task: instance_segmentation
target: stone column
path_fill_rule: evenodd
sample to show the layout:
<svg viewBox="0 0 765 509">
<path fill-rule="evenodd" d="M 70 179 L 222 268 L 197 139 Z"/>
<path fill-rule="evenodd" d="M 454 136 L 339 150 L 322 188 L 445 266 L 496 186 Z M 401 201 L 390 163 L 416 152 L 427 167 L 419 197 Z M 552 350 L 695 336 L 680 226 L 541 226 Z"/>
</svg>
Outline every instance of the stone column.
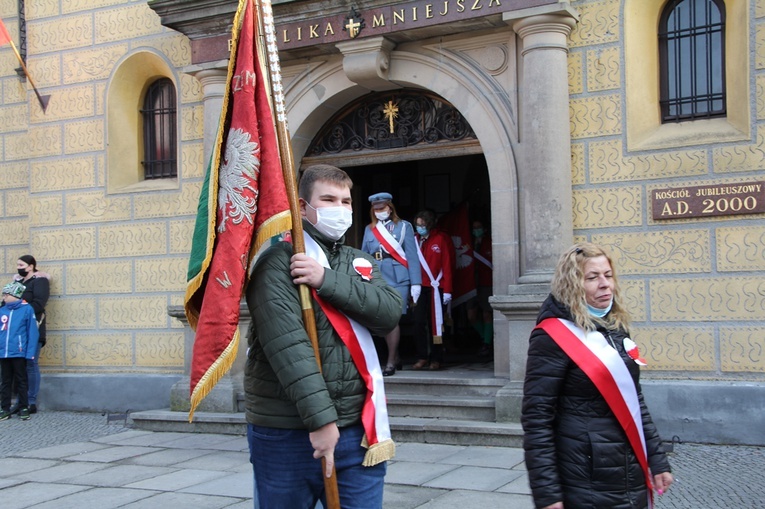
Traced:
<svg viewBox="0 0 765 509">
<path fill-rule="evenodd" d="M 573 243 L 573 226 L 568 78 L 567 39 L 577 20 L 577 15 L 565 2 L 548 6 L 506 13 L 503 18 L 521 38 L 521 61 L 519 66 L 520 110 L 520 153 L 518 168 L 520 230 L 519 234 L 520 260 L 520 274 L 517 284 L 509 285 L 506 295 L 498 294 L 491 298 L 492 307 L 507 317 L 509 330 L 509 383 L 498 392 L 496 400 L 496 417 L 498 421 L 519 421 L 529 335 L 534 326 L 539 308 L 549 292 L 549 284 L 559 255 Z"/>
<path fill-rule="evenodd" d="M 537 8 L 521 19 L 510 19 L 513 29 L 521 39 L 520 92 L 520 105 L 521 121 L 520 138 L 522 154 L 518 170 L 520 214 L 521 283 L 544 283 L 549 282 L 559 255 L 573 243 L 573 224 L 571 178 L 571 154 L 567 55 L 567 39 L 576 21 L 574 12 L 554 6 L 557 10 L 549 12 Z"/>
<path fill-rule="evenodd" d="M 216 137 L 226 88 L 227 68 L 207 68 L 192 73 L 202 84 L 203 93 L 204 115 L 204 157 L 203 161 L 206 168 L 208 163 Z"/>
</svg>

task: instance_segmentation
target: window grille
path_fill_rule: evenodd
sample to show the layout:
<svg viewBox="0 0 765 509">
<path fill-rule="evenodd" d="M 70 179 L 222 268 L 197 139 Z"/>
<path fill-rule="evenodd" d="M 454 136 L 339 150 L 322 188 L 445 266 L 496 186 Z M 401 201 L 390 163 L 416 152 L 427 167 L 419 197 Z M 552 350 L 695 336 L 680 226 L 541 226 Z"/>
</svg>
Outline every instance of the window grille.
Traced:
<svg viewBox="0 0 765 509">
<path fill-rule="evenodd" d="M 163 78 L 156 81 L 149 86 L 144 101 L 144 106 L 141 112 L 143 120 L 144 148 L 144 160 L 142 161 L 145 179 L 156 179 L 177 177 L 177 153 L 176 104 L 175 89 L 171 79 Z"/>
<path fill-rule="evenodd" d="M 686 120 L 726 116 L 725 64 L 725 7 L 722 0 L 673 0 L 668 3 L 661 16 L 659 28 L 659 45 L 661 73 L 660 101 L 662 122 L 678 122 Z"/>
</svg>

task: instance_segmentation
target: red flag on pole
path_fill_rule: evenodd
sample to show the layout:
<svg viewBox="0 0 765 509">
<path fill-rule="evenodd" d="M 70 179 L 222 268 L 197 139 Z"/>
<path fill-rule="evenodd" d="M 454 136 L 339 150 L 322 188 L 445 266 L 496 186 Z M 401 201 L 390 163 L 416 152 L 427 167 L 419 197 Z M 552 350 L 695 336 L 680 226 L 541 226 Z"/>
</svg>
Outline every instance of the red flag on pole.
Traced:
<svg viewBox="0 0 765 509">
<path fill-rule="evenodd" d="M 185 308 L 190 325 L 196 332 L 192 358 L 190 383 L 191 401 L 190 421 L 197 406 L 232 365 L 237 355 L 240 334 L 238 328 L 241 301 L 250 263 L 262 244 L 273 236 L 291 228 L 291 218 L 268 93 L 268 86 L 256 47 L 260 42 L 256 32 L 252 0 L 240 0 L 232 31 L 232 47 L 228 70 L 227 93 L 224 98 L 218 134 L 200 198 L 190 258 Z"/>
<path fill-rule="evenodd" d="M 10 44 L 17 59 L 23 71 L 34 91 L 43 112 L 45 112 L 50 99 L 50 95 L 46 95 L 44 96 L 40 94 L 31 77 L 22 58 L 3 21 L 0 18 L 0 46 L 7 44 Z"/>
<path fill-rule="evenodd" d="M 474 272 L 474 259 L 471 244 L 471 234 L 468 205 L 464 202 L 438 220 L 438 227 L 449 235 L 454 243 L 455 251 L 455 269 L 453 275 L 453 293 L 452 306 L 455 307 L 465 302 L 476 295 L 476 288 Z"/>
<path fill-rule="evenodd" d="M 3 21 L 0 18 L 0 46 L 10 43 L 12 39 Z"/>
</svg>

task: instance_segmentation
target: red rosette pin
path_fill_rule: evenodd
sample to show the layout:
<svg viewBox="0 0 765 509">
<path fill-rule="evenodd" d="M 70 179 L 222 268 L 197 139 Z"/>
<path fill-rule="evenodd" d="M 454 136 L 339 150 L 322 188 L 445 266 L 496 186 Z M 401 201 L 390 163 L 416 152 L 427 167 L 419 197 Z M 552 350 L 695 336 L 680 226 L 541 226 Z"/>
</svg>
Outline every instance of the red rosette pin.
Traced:
<svg viewBox="0 0 765 509">
<path fill-rule="evenodd" d="M 636 343 L 628 337 L 626 337 L 623 342 L 625 350 L 630 357 L 639 365 L 646 366 L 647 364 L 646 360 L 640 356 L 638 347 Z"/>
<path fill-rule="evenodd" d="M 356 272 L 366 281 L 371 281 L 373 268 L 372 264 L 369 260 L 360 257 L 353 260 L 353 266 Z"/>
</svg>

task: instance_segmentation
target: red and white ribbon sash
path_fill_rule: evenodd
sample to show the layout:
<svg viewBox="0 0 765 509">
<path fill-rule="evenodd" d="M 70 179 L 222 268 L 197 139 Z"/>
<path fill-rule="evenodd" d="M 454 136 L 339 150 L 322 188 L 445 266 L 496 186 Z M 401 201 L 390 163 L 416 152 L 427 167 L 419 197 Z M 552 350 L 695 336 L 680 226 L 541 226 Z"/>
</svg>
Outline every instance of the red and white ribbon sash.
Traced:
<svg viewBox="0 0 765 509">
<path fill-rule="evenodd" d="M 365 431 L 367 442 L 370 448 L 374 445 L 391 439 L 390 428 L 382 372 L 372 337 L 368 329 L 346 315 L 319 297 L 314 288 L 312 293 L 334 328 L 350 352 L 355 365 L 367 388 L 367 394 L 364 406 L 362 410 L 362 424 Z M 308 233 L 304 232 L 306 254 L 317 261 L 325 268 L 330 268 L 326 255 L 316 242 Z"/>
<path fill-rule="evenodd" d="M 408 264 L 405 252 L 401 245 L 383 225 L 381 221 L 378 221 L 374 229 L 372 229 L 372 233 L 386 251 L 397 261 L 406 268 L 408 268 Z M 403 240 L 404 233 L 402 229 L 402 238 Z"/>
<path fill-rule="evenodd" d="M 622 427 L 643 470 L 649 495 L 649 507 L 653 507 L 653 487 L 648 465 L 641 411 L 635 384 L 623 360 L 617 351 L 608 344 L 604 336 L 596 331 L 586 332 L 568 320 L 549 318 L 544 320 L 536 327 L 544 330 L 593 382 L 613 412 Z"/>
<path fill-rule="evenodd" d="M 428 277 L 432 288 L 431 313 L 431 327 L 434 337 L 441 337 L 443 334 L 443 311 L 441 305 L 441 294 L 439 288 L 439 283 L 443 275 L 443 270 L 440 271 L 438 277 L 434 278 L 432 271 L 427 262 L 421 250 L 420 243 L 416 241 L 418 256 L 421 266 Z"/>
</svg>

